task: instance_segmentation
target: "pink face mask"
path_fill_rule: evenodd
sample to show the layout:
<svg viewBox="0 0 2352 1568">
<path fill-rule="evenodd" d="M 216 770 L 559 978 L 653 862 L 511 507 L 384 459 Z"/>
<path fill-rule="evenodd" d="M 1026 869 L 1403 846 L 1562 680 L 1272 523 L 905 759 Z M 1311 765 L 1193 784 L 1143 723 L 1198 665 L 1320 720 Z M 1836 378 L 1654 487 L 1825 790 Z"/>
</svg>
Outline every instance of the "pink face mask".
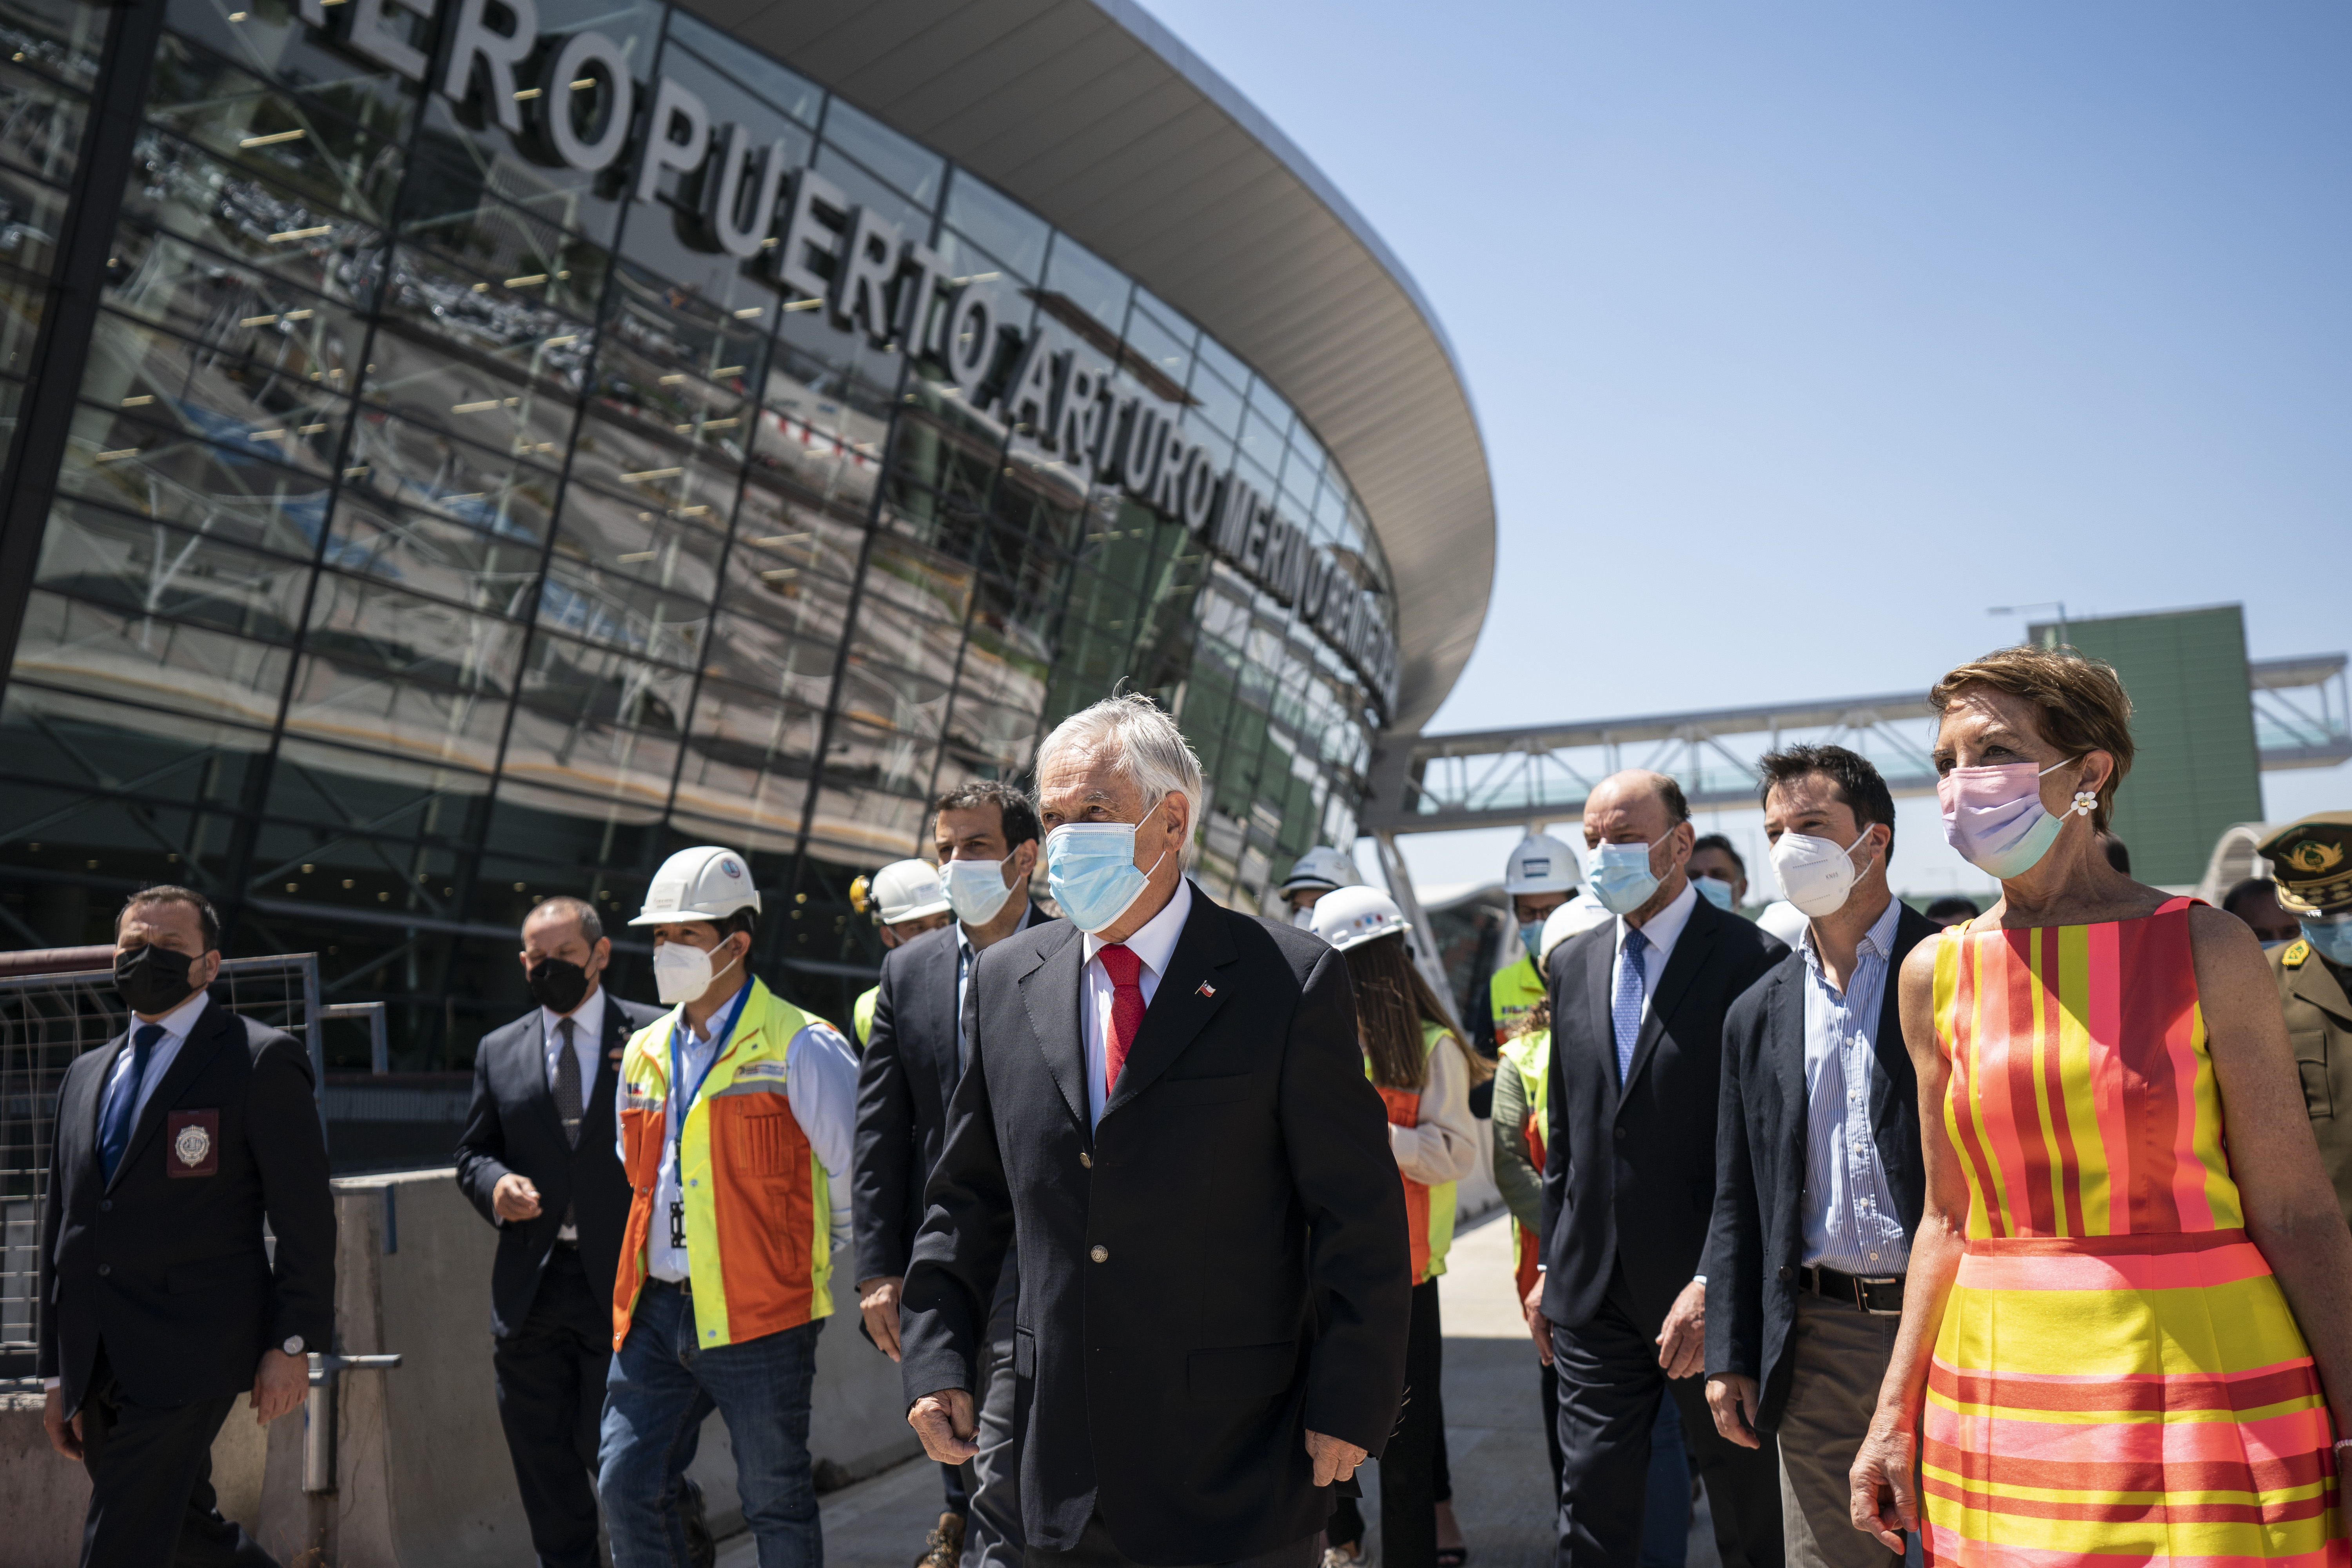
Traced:
<svg viewBox="0 0 2352 1568">
<path fill-rule="evenodd" d="M 1952 769 L 1938 779 L 1937 793 L 1948 843 L 1972 865 L 2004 881 L 2030 870 L 2046 853 L 2064 825 L 2065 816 L 2052 816 L 2041 804 L 2039 779 L 2080 759 L 2069 759 L 2037 771 L 2031 763 Z M 2095 794 L 2083 791 L 2066 815 L 2089 815 L 2095 804 Z"/>
</svg>

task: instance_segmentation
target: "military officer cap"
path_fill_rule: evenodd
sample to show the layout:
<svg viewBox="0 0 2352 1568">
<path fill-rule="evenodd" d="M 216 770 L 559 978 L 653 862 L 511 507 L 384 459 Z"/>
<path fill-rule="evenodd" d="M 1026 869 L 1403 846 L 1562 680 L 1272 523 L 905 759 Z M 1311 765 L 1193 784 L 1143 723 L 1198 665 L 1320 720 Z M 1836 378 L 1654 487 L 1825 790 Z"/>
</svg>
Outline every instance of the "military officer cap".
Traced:
<svg viewBox="0 0 2352 1568">
<path fill-rule="evenodd" d="M 2278 903 L 2285 911 L 2300 916 L 2317 915 L 2352 907 L 2352 810 L 2313 814 L 2284 827 L 2258 846 L 2258 850 L 2272 865 Z"/>
</svg>

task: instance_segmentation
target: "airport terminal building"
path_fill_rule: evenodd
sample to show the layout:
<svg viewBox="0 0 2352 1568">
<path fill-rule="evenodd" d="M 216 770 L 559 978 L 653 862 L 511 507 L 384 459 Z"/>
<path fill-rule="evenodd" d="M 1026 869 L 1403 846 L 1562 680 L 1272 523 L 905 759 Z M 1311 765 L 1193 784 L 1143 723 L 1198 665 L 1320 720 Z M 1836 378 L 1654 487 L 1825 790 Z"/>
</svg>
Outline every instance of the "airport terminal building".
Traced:
<svg viewBox="0 0 2352 1568">
<path fill-rule="evenodd" d="M 11 421 L 0 515 L 0 948 L 100 942 L 125 891 L 164 879 L 204 889 L 229 916 L 231 952 L 319 952 L 328 998 L 387 998 L 396 1068 L 461 1068 L 481 1030 L 523 1009 L 513 930 L 535 898 L 574 892 L 625 918 L 671 849 L 712 841 L 746 851 L 765 893 L 760 973 L 823 1012 L 869 983 L 877 949 L 845 900 L 849 879 L 925 842 L 927 798 L 957 780 L 1024 775 L 1045 729 L 1126 680 L 1175 710 L 1209 770 L 1201 878 L 1213 896 L 1252 909 L 1299 849 L 1352 838 L 1376 740 L 1418 730 L 1468 658 L 1492 584 L 1492 493 L 1471 403 L 1436 319 L 1375 233 L 1263 116 L 1129 0 L 971 0 L 964 4 L 600 0 L 0 0 L 0 413 Z M 649 994 L 641 954 L 623 953 L 619 987 Z"/>
</svg>

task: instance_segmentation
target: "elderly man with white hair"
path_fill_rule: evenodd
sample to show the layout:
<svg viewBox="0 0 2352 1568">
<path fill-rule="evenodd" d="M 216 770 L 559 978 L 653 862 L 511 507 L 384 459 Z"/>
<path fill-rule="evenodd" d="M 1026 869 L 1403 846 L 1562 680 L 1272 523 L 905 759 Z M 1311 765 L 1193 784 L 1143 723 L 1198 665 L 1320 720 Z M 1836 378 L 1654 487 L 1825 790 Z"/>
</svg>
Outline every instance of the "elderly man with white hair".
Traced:
<svg viewBox="0 0 2352 1568">
<path fill-rule="evenodd" d="M 1112 1568 L 1132 1563 L 1310 1568 L 1335 1490 L 1396 1426 L 1411 1307 L 1404 1206 L 1381 1099 L 1366 1079 L 1344 961 L 1310 933 L 1222 909 L 1185 877 L 1203 795 L 1199 763 L 1173 721 L 1145 697 L 1108 699 L 1064 721 L 1040 747 L 1036 785 L 1051 890 L 1068 919 L 1007 938 L 982 954 L 971 981 L 969 1053 L 902 1295 L 903 1371 L 912 1425 L 935 1460 L 958 1463 L 974 1453 L 973 1391 L 1000 1259 L 1015 1247 L 1021 1284 L 1013 1358 L 1028 1568 Z"/>
</svg>

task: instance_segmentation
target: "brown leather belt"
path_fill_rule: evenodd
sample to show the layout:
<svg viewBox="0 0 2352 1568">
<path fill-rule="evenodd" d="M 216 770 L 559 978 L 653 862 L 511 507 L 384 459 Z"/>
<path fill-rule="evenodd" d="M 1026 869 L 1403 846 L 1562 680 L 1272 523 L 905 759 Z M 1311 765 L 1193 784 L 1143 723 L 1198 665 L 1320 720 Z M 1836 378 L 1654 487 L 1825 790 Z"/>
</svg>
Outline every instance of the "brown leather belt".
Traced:
<svg viewBox="0 0 2352 1568">
<path fill-rule="evenodd" d="M 1873 1315 L 1899 1315 L 1903 1308 L 1904 1282 L 1903 1277 L 1877 1278 L 1857 1277 L 1824 1268 L 1805 1267 L 1796 1272 L 1800 1289 Z"/>
</svg>

